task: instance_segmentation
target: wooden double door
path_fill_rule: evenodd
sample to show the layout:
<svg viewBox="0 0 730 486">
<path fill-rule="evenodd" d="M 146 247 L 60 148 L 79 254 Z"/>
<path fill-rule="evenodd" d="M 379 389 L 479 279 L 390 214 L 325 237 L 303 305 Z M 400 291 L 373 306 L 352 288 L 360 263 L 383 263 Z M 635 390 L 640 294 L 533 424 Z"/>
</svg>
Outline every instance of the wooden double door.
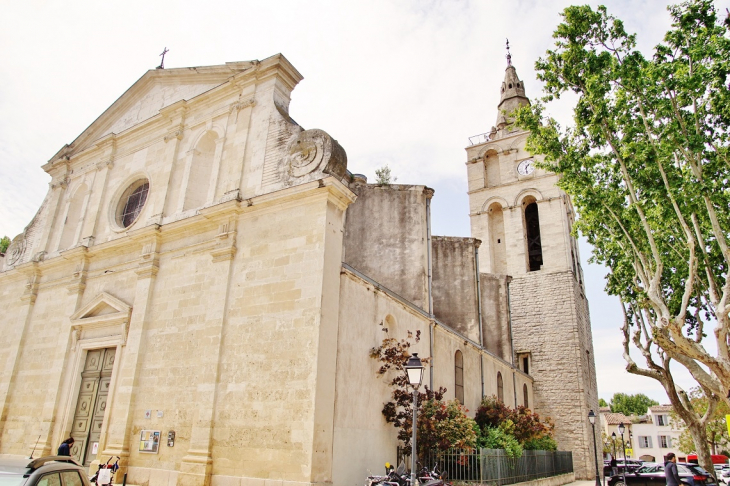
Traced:
<svg viewBox="0 0 730 486">
<path fill-rule="evenodd" d="M 88 467 L 101 451 L 99 449 L 99 443 L 104 415 L 106 408 L 115 356 L 116 348 L 88 350 L 85 363 L 81 376 L 81 383 L 71 433 L 75 441 L 72 453 L 80 463 Z"/>
</svg>

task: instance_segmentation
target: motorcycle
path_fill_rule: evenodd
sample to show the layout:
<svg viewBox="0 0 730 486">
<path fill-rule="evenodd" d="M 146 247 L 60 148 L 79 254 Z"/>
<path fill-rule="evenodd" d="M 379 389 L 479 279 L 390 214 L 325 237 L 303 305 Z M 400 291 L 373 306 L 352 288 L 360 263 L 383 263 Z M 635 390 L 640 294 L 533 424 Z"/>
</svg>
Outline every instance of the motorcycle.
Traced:
<svg viewBox="0 0 730 486">
<path fill-rule="evenodd" d="M 116 456 L 116 460 L 112 465 L 111 461 L 115 456 L 111 456 L 105 464 L 99 464 L 99 467 L 94 475 L 90 478 L 90 482 L 98 486 L 111 485 L 113 482 L 114 474 L 119 468 L 118 463 L 121 457 Z"/>
<path fill-rule="evenodd" d="M 373 475 L 369 475 L 366 482 L 366 486 L 411 486 L 411 477 L 407 472 L 405 465 L 401 463 L 397 470 L 390 464 L 386 463 L 386 476 Z M 431 471 L 424 466 L 416 473 L 418 486 L 451 486 L 451 484 L 446 482 L 446 474 L 438 469 L 436 464 Z"/>
</svg>

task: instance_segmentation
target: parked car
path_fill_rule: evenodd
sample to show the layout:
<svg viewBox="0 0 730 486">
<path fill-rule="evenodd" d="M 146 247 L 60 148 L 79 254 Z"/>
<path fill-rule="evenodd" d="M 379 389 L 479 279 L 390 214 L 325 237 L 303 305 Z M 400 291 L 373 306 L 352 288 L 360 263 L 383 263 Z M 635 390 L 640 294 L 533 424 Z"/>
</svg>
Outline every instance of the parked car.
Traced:
<svg viewBox="0 0 730 486">
<path fill-rule="evenodd" d="M 663 464 L 651 463 L 646 463 L 641 467 L 632 472 L 611 477 L 608 482 L 609 486 L 666 486 L 666 479 Z M 681 482 L 689 486 L 717 486 L 712 477 L 703 469 L 699 466 L 695 464 L 678 463 L 677 468 Z"/>
<path fill-rule="evenodd" d="M 718 476 L 718 481 L 722 482 L 727 485 L 730 481 L 730 466 L 726 465 L 725 465 L 719 473 Z"/>
<path fill-rule="evenodd" d="M 625 466 L 624 465 L 624 459 L 617 460 L 617 469 L 619 474 L 623 474 L 624 466 L 626 469 L 627 473 L 632 472 L 639 468 L 644 464 L 642 461 L 634 459 L 626 459 Z M 603 471 L 606 478 L 610 477 L 614 474 L 610 465 L 610 461 L 604 461 L 604 469 Z"/>
<path fill-rule="evenodd" d="M 91 486 L 85 469 L 72 458 L 67 456 L 47 456 L 35 459 L 16 459 L 6 458 L 0 459 L 0 486 L 52 486 L 56 485 L 71 486 Z"/>
</svg>

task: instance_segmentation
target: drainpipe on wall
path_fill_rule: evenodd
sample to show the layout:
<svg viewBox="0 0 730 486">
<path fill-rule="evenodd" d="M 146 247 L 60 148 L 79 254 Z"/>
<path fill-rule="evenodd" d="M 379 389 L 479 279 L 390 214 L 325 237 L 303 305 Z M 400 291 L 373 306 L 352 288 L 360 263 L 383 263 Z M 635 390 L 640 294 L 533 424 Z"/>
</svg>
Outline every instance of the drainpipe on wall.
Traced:
<svg viewBox="0 0 730 486">
<path fill-rule="evenodd" d="M 483 321 L 481 303 L 480 271 L 479 266 L 479 262 L 478 245 L 475 245 L 474 250 L 477 296 L 478 317 L 479 331 L 479 343 L 482 350 L 486 347 L 485 346 L 483 335 Z M 481 388 L 481 396 L 484 397 L 484 383 L 483 360 L 483 354 L 480 352 L 480 366 Z"/>
<path fill-rule="evenodd" d="M 427 188 L 424 192 L 426 197 L 426 215 L 427 237 L 427 273 L 428 295 L 428 311 L 431 321 L 429 327 L 430 354 L 429 367 L 429 386 L 433 391 L 433 377 L 434 359 L 433 352 L 434 338 L 433 334 L 434 320 L 433 306 L 432 287 L 432 253 L 431 222 L 430 205 L 431 199 L 434 193 L 433 189 Z"/>
<path fill-rule="evenodd" d="M 510 338 L 510 347 L 511 361 L 513 368 L 515 365 L 515 353 L 514 348 L 512 331 L 511 324 L 511 304 L 510 287 L 511 277 L 508 276 L 506 279 L 507 289 L 507 311 L 508 327 L 508 331 Z"/>
</svg>

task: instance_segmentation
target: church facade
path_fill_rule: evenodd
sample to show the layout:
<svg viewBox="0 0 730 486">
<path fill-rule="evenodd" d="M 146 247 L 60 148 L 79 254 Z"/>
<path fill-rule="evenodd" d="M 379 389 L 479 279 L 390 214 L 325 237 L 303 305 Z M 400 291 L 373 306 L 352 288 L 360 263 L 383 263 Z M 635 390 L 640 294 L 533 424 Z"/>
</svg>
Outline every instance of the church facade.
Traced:
<svg viewBox="0 0 730 486">
<path fill-rule="evenodd" d="M 594 465 L 587 411 L 598 407 L 589 320 L 575 243 L 569 233 L 573 215 L 569 199 L 555 187 L 555 175 L 528 169 L 530 157 L 524 150 L 525 133 L 513 130 L 505 118 L 483 141 L 467 148 L 472 239 L 431 235 L 430 210 L 434 190 L 418 185 L 375 185 L 348 170 L 346 151 L 326 131 L 301 128 L 288 114 L 290 94 L 302 76 L 281 54 L 262 60 L 205 67 L 150 70 L 70 144 L 65 146 L 42 168 L 53 177 L 45 201 L 22 234 L 15 237 L 0 264 L 0 303 L 5 311 L 0 340 L 0 455 L 51 454 L 67 436 L 76 438 L 72 453 L 87 466 L 117 455 L 130 484 L 230 485 L 287 484 L 360 484 L 367 472 L 395 459 L 396 433 L 379 412 L 390 394 L 368 352 L 387 336 L 421 335 L 411 349 L 431 359 L 423 381 L 476 410 L 483 395 L 495 395 L 511 406 L 525 405 L 554 419 L 560 449 L 573 451 L 576 476 L 590 478 Z M 505 88 L 502 107 L 527 102 L 523 89 Z M 516 73 L 509 66 L 505 86 Z"/>
</svg>

